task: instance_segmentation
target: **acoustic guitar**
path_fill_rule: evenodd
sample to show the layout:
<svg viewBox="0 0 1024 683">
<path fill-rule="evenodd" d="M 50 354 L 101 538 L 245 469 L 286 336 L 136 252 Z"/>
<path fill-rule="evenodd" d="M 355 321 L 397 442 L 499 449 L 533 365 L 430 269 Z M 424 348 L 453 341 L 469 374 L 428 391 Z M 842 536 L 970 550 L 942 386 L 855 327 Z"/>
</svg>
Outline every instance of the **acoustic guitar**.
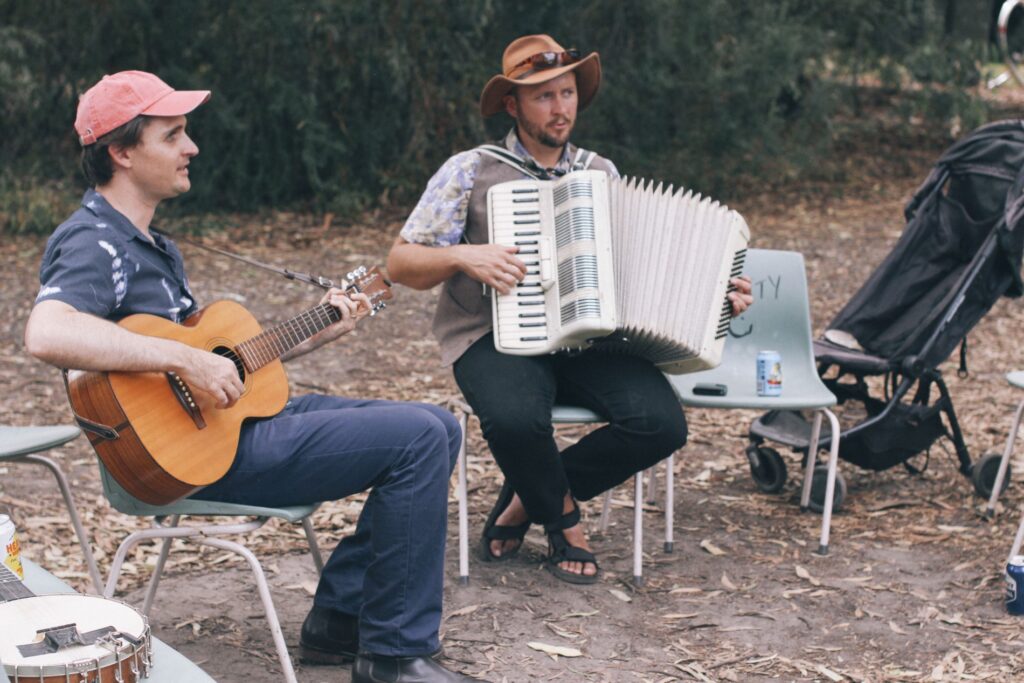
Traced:
<svg viewBox="0 0 1024 683">
<path fill-rule="evenodd" d="M 4 673 L 13 681 L 30 681 L 34 683 L 62 683 L 86 681 L 94 683 L 133 683 L 149 676 L 152 665 L 150 628 L 146 619 L 133 608 L 121 602 L 93 595 L 63 594 L 36 596 L 4 565 L 0 564 L 0 660 Z"/>
<path fill-rule="evenodd" d="M 265 331 L 244 307 L 232 301 L 218 301 L 199 311 L 180 324 L 149 314 L 131 315 L 118 322 L 120 326 L 140 334 L 173 340 L 232 359 L 245 388 L 239 400 L 228 409 L 216 408 L 213 396 L 194 390 L 176 373 L 71 371 L 67 375 L 67 392 L 75 417 L 112 477 L 132 496 L 152 505 L 166 505 L 189 495 L 221 478 L 230 468 L 237 449 L 242 423 L 247 419 L 278 414 L 288 400 L 288 382 L 280 357 L 302 342 L 341 319 L 338 309 L 323 303 Z M 370 300 L 373 314 L 392 298 L 390 283 L 377 268 L 361 268 L 351 273 L 344 289 L 364 293 Z"/>
</svg>

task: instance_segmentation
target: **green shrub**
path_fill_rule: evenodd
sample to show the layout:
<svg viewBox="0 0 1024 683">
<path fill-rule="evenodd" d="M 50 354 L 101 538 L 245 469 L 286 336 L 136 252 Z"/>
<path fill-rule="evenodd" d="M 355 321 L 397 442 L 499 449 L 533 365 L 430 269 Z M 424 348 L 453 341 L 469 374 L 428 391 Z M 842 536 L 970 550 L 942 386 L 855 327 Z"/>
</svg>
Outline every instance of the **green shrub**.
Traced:
<svg viewBox="0 0 1024 683">
<path fill-rule="evenodd" d="M 10 173 L 0 174 L 0 233 L 17 234 L 29 233 L 42 234 L 49 233 L 77 207 L 80 197 L 77 188 L 72 188 L 69 183 L 62 181 L 44 181 L 32 176 L 20 177 Z"/>
<path fill-rule="evenodd" d="M 110 0 L 79 2 L 0 0 L 0 93 L 2 230 L 48 230 L 58 207 L 41 188 L 78 187 L 77 146 L 71 127 L 78 95 L 104 74 L 131 68 L 153 71 L 177 88 L 211 88 L 215 97 L 190 118 L 190 131 L 202 151 L 192 167 L 194 189 L 177 203 L 185 213 L 289 206 L 352 213 L 380 202 L 413 202 L 429 176 L 449 154 L 502 134 L 510 125 L 503 115 L 482 122 L 476 104 L 482 85 L 498 70 L 502 47 L 518 35 L 546 31 L 568 46 L 601 52 L 605 81 L 597 102 L 581 116 L 577 141 L 614 159 L 624 173 L 669 179 L 727 199 L 740 187 L 793 180 L 819 164 L 835 141 L 837 117 L 849 107 L 856 115 L 865 84 L 910 93 L 896 116 L 971 127 L 986 113 L 966 88 L 976 80 L 980 46 L 951 38 L 944 8 L 953 0 L 846 0 L 783 0 L 741 4 L 724 0 L 601 0 L 523 5 L 485 0 L 249 0 L 245 2 Z"/>
</svg>

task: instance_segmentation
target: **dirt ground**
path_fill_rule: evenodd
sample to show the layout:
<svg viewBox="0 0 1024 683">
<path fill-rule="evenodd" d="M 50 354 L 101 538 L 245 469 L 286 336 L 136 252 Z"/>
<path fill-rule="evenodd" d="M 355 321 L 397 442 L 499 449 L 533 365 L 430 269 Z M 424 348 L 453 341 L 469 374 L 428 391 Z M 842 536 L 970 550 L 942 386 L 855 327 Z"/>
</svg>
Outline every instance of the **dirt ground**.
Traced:
<svg viewBox="0 0 1024 683">
<path fill-rule="evenodd" d="M 916 477 L 898 468 L 875 474 L 840 464 L 850 490 L 844 509 L 833 519 L 831 554 L 815 555 L 820 516 L 797 509 L 797 455 L 788 456 L 791 481 L 780 496 L 757 492 L 743 455 L 751 413 L 690 410 L 690 442 L 676 457 L 675 550 L 662 551 L 663 501 L 652 503 L 645 517 L 644 587 L 631 585 L 632 490 L 626 485 L 615 492 L 611 529 L 604 536 L 596 533 L 597 502 L 584 506 L 604 576 L 595 586 L 577 587 L 557 581 L 541 568 L 544 538 L 533 530 L 521 558 L 494 566 L 471 559 L 469 586 L 457 585 L 456 507 L 451 497 L 443 640 L 447 665 L 488 681 L 939 681 L 1024 679 L 1022 621 L 1004 612 L 1001 575 L 1024 495 L 1018 481 L 1009 486 L 995 521 L 983 520 L 969 481 L 957 473 L 949 445 L 933 447 L 928 471 Z M 943 144 L 905 142 L 858 158 L 857 180 L 735 202 L 752 228 L 754 247 L 799 250 L 806 256 L 817 333 L 891 248 L 902 228 L 901 209 Z M 199 554 L 184 549 L 173 555 L 152 616 L 155 634 L 189 656 L 219 681 L 280 681 L 282 677 L 248 571 L 242 562 L 212 549 Z M 440 366 L 428 326 L 435 294 L 400 289 L 395 304 L 343 342 L 289 364 L 293 394 L 311 391 L 444 402 L 458 394 L 449 372 Z M 250 230 L 214 232 L 210 240 L 284 267 L 336 277 L 357 264 L 381 263 L 401 218 L 398 212 L 370 214 L 356 226 L 312 216 L 276 214 L 248 221 Z M 56 371 L 26 356 L 21 341 L 44 239 L 5 237 L 0 247 L 7 283 L 0 302 L 0 423 L 21 425 L 69 422 L 70 414 Z M 1002 449 L 1015 405 L 1023 396 L 1005 383 L 1004 372 L 1024 367 L 1024 312 L 1020 301 L 1002 300 L 971 334 L 970 375 L 961 380 L 950 363 L 943 367 L 973 457 Z M 24 554 L 85 590 L 84 566 L 54 486 L 43 472 L 21 464 L 0 468 L 0 505 L 9 508 L 20 529 Z M 265 322 L 288 318 L 318 296 L 314 290 L 184 246 L 195 291 L 203 301 L 238 299 Z M 292 653 L 317 578 L 298 529 L 272 522 L 248 541 L 270 574 L 274 599 Z M 74 493 L 105 571 L 120 539 L 144 522 L 111 511 L 100 493 L 93 453 L 83 438 L 53 453 L 75 480 Z M 469 434 L 471 540 L 474 545 L 501 480 L 473 422 Z M 314 517 L 320 542 L 328 549 L 353 526 L 361 502 L 356 498 L 324 504 Z M 117 596 L 141 605 L 142 587 L 156 556 L 149 547 L 132 555 Z M 300 682 L 348 681 L 348 669 L 297 666 Z M 537 643 L 573 649 L 578 656 L 555 656 L 536 649 Z M 568 441 L 580 434 L 570 428 L 560 435 Z"/>
</svg>

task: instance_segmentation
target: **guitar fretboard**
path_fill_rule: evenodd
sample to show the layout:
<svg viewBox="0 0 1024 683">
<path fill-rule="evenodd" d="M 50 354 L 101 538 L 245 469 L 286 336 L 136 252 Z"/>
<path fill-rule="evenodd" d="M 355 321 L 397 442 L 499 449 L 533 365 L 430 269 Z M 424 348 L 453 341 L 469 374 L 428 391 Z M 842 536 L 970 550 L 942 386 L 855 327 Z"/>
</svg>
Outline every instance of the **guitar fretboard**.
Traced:
<svg viewBox="0 0 1024 683">
<path fill-rule="evenodd" d="M 337 309 L 326 303 L 317 306 L 285 322 L 281 323 L 238 345 L 237 350 L 248 371 L 252 372 L 275 360 L 310 337 L 342 318 Z"/>
<path fill-rule="evenodd" d="M 33 597 L 34 595 L 24 584 L 19 578 L 7 565 L 0 562 L 0 602 L 7 602 L 19 599 Z"/>
</svg>

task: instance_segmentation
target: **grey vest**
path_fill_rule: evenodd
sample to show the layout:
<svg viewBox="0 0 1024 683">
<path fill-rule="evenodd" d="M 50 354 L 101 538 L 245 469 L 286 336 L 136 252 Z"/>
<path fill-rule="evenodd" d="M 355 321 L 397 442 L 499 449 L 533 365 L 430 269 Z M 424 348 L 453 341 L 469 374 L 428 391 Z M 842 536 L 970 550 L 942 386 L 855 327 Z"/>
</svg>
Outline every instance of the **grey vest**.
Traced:
<svg viewBox="0 0 1024 683">
<path fill-rule="evenodd" d="M 490 297 L 483 297 L 482 284 L 459 271 L 444 283 L 433 321 L 433 332 L 439 344 L 443 366 L 451 366 L 472 344 L 492 330 L 492 305 Z M 522 172 L 486 154 L 482 154 L 469 200 L 464 240 L 470 244 L 484 244 L 488 243 L 487 191 L 493 184 L 525 178 Z M 610 172 L 611 167 L 603 158 L 595 155 L 589 169 Z M 570 159 L 576 155 L 576 147 L 569 145 Z"/>
</svg>

